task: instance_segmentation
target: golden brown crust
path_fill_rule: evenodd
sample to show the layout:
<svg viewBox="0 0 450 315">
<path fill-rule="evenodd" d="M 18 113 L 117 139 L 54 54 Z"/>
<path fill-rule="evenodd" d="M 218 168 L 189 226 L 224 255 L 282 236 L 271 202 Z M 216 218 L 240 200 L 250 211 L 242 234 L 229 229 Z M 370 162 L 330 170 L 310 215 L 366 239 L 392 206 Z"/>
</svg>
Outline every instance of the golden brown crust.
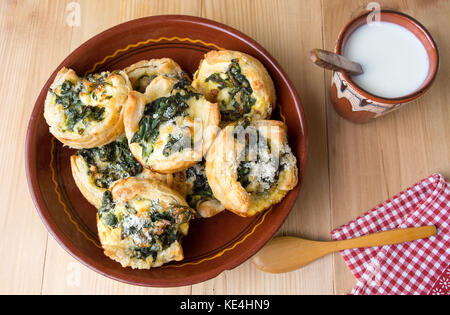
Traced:
<svg viewBox="0 0 450 315">
<path fill-rule="evenodd" d="M 101 206 L 102 202 L 103 194 L 108 189 L 97 186 L 94 181 L 92 174 L 89 174 L 89 167 L 83 157 L 75 154 L 70 157 L 72 174 L 75 182 L 80 191 L 87 201 L 97 208 Z M 172 174 L 160 174 L 144 168 L 144 170 L 134 177 L 144 179 L 149 179 L 162 182 L 166 184 L 170 187 L 173 182 L 173 178 Z M 116 183 L 114 183 L 110 186 L 112 186 Z"/>
<path fill-rule="evenodd" d="M 97 216 L 97 222 L 99 238 L 104 249 L 105 255 L 118 262 L 124 267 L 130 267 L 140 269 L 148 269 L 152 267 L 157 267 L 163 264 L 174 260 L 178 261 L 184 258 L 181 244 L 176 240 L 168 247 L 158 252 L 155 260 L 151 255 L 145 258 L 138 258 L 133 255 L 131 250 L 137 246 L 130 237 L 123 238 L 121 228 L 112 228 L 105 225 Z M 117 207 L 121 207 L 127 202 L 131 202 L 134 200 L 142 200 L 142 198 L 150 200 L 158 200 L 163 207 L 170 205 L 188 206 L 183 197 L 175 191 L 171 189 L 166 185 L 160 182 L 146 179 L 129 178 L 118 182 L 112 187 L 112 195 Z M 184 236 L 188 233 L 189 222 L 179 225 L 179 230 Z"/>
<path fill-rule="evenodd" d="M 101 206 L 103 194 L 107 189 L 96 186 L 92 180 L 91 176 L 88 173 L 89 169 L 87 164 L 81 156 L 77 155 L 72 155 L 70 158 L 71 164 L 71 168 L 73 177 L 76 184 L 82 194 L 94 207 L 98 208 Z"/>
<path fill-rule="evenodd" d="M 216 134 L 220 120 L 220 113 L 217 104 L 210 103 L 204 98 L 200 96 L 197 100 L 194 96 L 187 101 L 189 107 L 187 110 L 189 116 L 177 120 L 176 124 L 163 124 L 159 127 L 160 133 L 154 145 L 154 150 L 145 162 L 142 155 L 142 147 L 137 143 L 131 143 L 132 138 L 139 128 L 139 123 L 142 118 L 144 113 L 145 105 L 161 97 L 169 96 L 173 86 L 178 80 L 169 78 L 162 76 L 157 76 L 150 84 L 147 88 L 145 95 L 134 91 L 130 92 L 124 113 L 124 117 L 125 133 L 128 139 L 131 152 L 140 163 L 145 167 L 161 173 L 170 173 L 182 171 L 200 161 L 213 141 Z M 169 136 L 174 128 L 189 128 L 193 134 L 192 136 L 194 144 L 194 148 L 186 148 L 179 152 L 172 153 L 168 156 L 162 155 L 162 150 Z"/>
<path fill-rule="evenodd" d="M 96 97 L 91 96 L 95 93 L 87 93 L 79 94 L 82 105 L 103 107 L 105 109 L 102 121 L 91 121 L 86 125 L 75 130 L 68 130 L 66 127 L 66 119 L 62 105 L 56 103 L 56 97 L 53 93 L 49 91 L 45 100 L 44 115 L 51 133 L 64 144 L 76 149 L 97 147 L 113 141 L 119 137 L 123 132 L 122 110 L 126 100 L 128 93 L 131 89 L 131 85 L 126 74 L 122 71 L 117 71 L 108 75 L 106 80 L 110 85 L 101 88 L 95 88 L 91 91 L 96 93 Z M 54 92 L 58 92 L 65 81 L 69 81 L 75 85 L 81 82 L 84 79 L 77 76 L 74 70 L 63 67 L 58 73 L 50 88 Z"/>
<path fill-rule="evenodd" d="M 133 89 L 139 91 L 143 93 L 152 80 L 158 75 L 162 75 L 166 76 L 170 78 L 180 78 L 186 75 L 185 74 L 179 65 L 175 61 L 170 58 L 162 58 L 160 59 L 142 60 L 125 68 L 124 70 L 127 74 L 132 85 Z"/>
<path fill-rule="evenodd" d="M 217 200 L 215 199 L 208 199 L 198 204 L 196 208 L 197 212 L 201 217 L 206 218 L 212 217 L 225 210 L 224 206 Z"/>
<path fill-rule="evenodd" d="M 234 140 L 233 132 L 234 126 L 230 125 L 222 130 L 217 137 L 210 148 L 207 155 L 205 168 L 208 181 L 214 195 L 226 209 L 239 214 L 245 214 L 250 207 L 250 196 L 241 185 L 238 181 L 237 169 L 239 164 L 238 161 L 238 155 L 245 147 Z"/>
<path fill-rule="evenodd" d="M 158 199 L 163 202 L 181 205 L 184 206 L 188 206 L 184 198 L 179 193 L 160 181 L 147 179 L 140 179 L 131 177 L 117 182 L 111 189 L 113 199 L 119 202 L 125 202 L 134 198 L 137 196 L 153 200 L 154 199 Z"/>
<path fill-rule="evenodd" d="M 253 215 L 261 211 L 282 200 L 289 190 L 293 189 L 297 185 L 298 179 L 298 174 L 295 157 L 288 146 L 287 139 L 286 127 L 282 122 L 270 120 L 261 120 L 253 123 L 252 126 L 256 128 L 261 136 L 268 140 L 271 152 L 279 152 L 280 162 L 284 164 L 277 181 L 275 185 L 261 193 L 247 191 L 238 180 L 238 170 L 240 163 L 239 158 L 245 148 L 245 144 L 238 140 L 239 136 L 236 139 L 235 134 L 236 123 L 229 125 L 220 132 L 209 151 L 206 160 L 206 175 L 211 188 L 216 198 L 224 205 L 226 209 L 244 217 Z"/>
<path fill-rule="evenodd" d="M 139 128 L 139 122 L 142 117 L 144 112 L 145 106 L 147 102 L 145 95 L 134 91 L 131 91 L 128 96 L 127 102 L 124 109 L 124 118 L 123 118 L 125 129 L 125 134 L 128 140 L 130 150 L 136 159 L 143 165 L 144 165 L 141 155 L 141 149 L 138 143 L 131 143 L 131 140 Z"/>
<path fill-rule="evenodd" d="M 248 115 L 252 120 L 269 119 L 275 107 L 276 103 L 276 94 L 273 82 L 265 67 L 255 58 L 242 52 L 226 50 L 219 51 L 211 51 L 207 53 L 201 61 L 198 69 L 194 75 L 194 79 L 192 85 L 203 94 L 210 102 L 217 102 L 221 96 L 216 84 L 210 80 L 206 81 L 209 76 L 216 73 L 226 74 L 228 67 L 233 59 L 237 59 L 242 73 L 246 77 L 250 84 L 253 91 L 252 95 L 256 100 Z"/>
</svg>

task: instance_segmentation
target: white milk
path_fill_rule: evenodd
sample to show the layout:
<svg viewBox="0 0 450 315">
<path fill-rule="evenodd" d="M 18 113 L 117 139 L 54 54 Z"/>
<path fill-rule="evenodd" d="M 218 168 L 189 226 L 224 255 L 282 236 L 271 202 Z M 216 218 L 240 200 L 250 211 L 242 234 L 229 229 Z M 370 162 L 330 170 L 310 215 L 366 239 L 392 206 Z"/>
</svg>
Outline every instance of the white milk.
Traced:
<svg viewBox="0 0 450 315">
<path fill-rule="evenodd" d="M 351 60 L 361 64 L 364 72 L 362 75 L 352 76 L 352 80 L 359 86 L 372 94 L 386 98 L 395 98 L 407 95 L 419 89 L 427 76 L 429 69 L 429 63 L 427 54 L 425 48 L 416 36 L 411 32 L 405 28 L 396 24 L 387 22 L 380 22 L 370 25 L 366 24 L 358 28 L 351 34 L 346 43 L 344 48 L 343 55 Z"/>
</svg>

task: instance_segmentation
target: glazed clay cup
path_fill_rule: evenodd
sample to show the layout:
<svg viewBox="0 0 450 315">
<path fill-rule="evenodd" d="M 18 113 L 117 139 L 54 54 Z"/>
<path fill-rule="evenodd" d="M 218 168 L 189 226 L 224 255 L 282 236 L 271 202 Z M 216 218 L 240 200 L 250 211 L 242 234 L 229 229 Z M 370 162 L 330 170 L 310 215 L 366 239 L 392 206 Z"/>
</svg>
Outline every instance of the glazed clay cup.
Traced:
<svg viewBox="0 0 450 315">
<path fill-rule="evenodd" d="M 429 72 L 423 84 L 414 92 L 405 96 L 397 98 L 385 98 L 374 95 L 356 85 L 348 74 L 336 71 L 332 72 L 331 101 L 338 114 L 347 119 L 356 123 L 364 123 L 397 109 L 406 103 L 413 101 L 427 91 L 432 84 L 436 76 L 439 65 L 439 56 L 437 46 L 430 34 L 418 21 L 409 16 L 399 12 L 388 10 L 381 10 L 380 15 L 380 20 L 397 24 L 404 27 L 414 34 L 421 42 L 425 48 L 428 55 L 429 63 Z M 350 35 L 359 27 L 367 23 L 367 18 L 370 13 L 370 11 L 355 18 L 348 23 L 341 32 L 338 38 L 335 49 L 335 53 L 342 54 L 346 42 Z"/>
</svg>

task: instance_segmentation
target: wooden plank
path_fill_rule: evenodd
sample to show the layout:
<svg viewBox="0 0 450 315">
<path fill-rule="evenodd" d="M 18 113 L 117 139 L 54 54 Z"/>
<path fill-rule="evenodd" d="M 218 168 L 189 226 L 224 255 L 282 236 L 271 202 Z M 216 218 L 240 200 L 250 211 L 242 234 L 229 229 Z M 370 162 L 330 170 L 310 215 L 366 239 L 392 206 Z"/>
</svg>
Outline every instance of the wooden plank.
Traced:
<svg viewBox="0 0 450 315">
<path fill-rule="evenodd" d="M 327 149 L 323 71 L 309 61 L 309 49 L 322 47 L 322 34 L 320 16 L 321 6 L 319 1 L 249 1 L 229 0 L 225 1 L 205 0 L 203 8 L 203 16 L 224 23 L 245 33 L 260 43 L 278 60 L 293 82 L 301 98 L 307 119 L 309 142 L 308 166 L 299 198 L 291 213 L 278 234 L 296 235 L 318 239 L 328 239 L 330 228 L 330 210 L 329 206 Z M 333 293 L 332 282 L 332 260 L 330 255 L 300 270 L 285 274 L 276 275 L 266 274 L 257 270 L 248 262 L 231 271 L 227 271 L 215 279 L 193 286 L 193 294 L 231 294 L 235 293 L 248 294 L 254 293 L 265 294 L 299 294 L 304 293 L 328 294 Z"/>
<path fill-rule="evenodd" d="M 358 125 L 348 122 L 336 114 L 329 100 L 330 72 L 326 76 L 327 82 L 326 86 L 329 151 L 331 199 L 332 205 L 332 227 L 336 228 L 418 181 L 438 171 L 448 178 L 450 171 L 450 155 L 448 139 L 450 124 L 448 105 L 450 90 L 448 85 L 449 73 L 448 67 L 441 67 L 437 80 L 429 92 L 421 98 L 399 110 L 368 124 Z M 446 33 L 449 27 L 450 5 L 445 1 L 389 1 L 377 1 L 384 8 L 399 10 L 416 18 L 429 29 L 439 46 L 441 57 L 449 54 L 449 41 Z M 324 49 L 332 50 L 341 28 L 353 17 L 365 10 L 368 1 L 343 1 L 323 0 Z M 336 294 L 348 293 L 356 282 L 338 253 L 334 255 L 335 268 L 334 273 Z"/>
<path fill-rule="evenodd" d="M 175 288 L 149 288 L 125 284 L 108 278 L 103 276 L 83 265 L 73 258 L 51 237 L 49 237 L 47 248 L 42 294 L 116 294 L 120 295 L 137 294 L 190 294 L 191 290 L 191 286 Z"/>
<path fill-rule="evenodd" d="M 65 4 L 46 1 L 25 2 L 21 1 L 0 1 L 0 58 L 3 70 L 0 74 L 0 93 L 2 100 L 0 115 L 4 118 L 0 127 L 0 154 L 2 161 L 0 165 L 0 172 L 2 179 L 2 187 L 0 191 L 0 197 L 2 201 L 2 211 L 0 211 L 0 229 L 3 235 L 0 241 L 0 253 L 2 260 L 0 267 L 0 293 L 38 294 L 41 292 L 42 276 L 47 238 L 47 232 L 38 215 L 29 194 L 24 165 L 26 131 L 29 117 L 38 93 L 54 67 L 68 53 L 70 38 L 65 38 L 64 33 L 53 32 L 63 21 L 62 15 L 54 15 L 53 19 L 46 18 L 50 7 L 53 12 L 64 11 Z"/>
</svg>

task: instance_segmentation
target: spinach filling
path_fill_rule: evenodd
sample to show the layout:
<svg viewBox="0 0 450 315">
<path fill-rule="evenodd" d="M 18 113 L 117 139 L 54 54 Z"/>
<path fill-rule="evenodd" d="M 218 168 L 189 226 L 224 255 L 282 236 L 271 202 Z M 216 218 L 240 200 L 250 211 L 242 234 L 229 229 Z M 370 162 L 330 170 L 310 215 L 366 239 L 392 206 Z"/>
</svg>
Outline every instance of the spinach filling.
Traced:
<svg viewBox="0 0 450 315">
<path fill-rule="evenodd" d="M 130 143 L 139 143 L 142 149 L 142 157 L 145 162 L 154 150 L 154 144 L 159 135 L 159 128 L 164 123 L 172 120 L 179 116 L 187 117 L 188 115 L 186 111 L 188 108 L 187 100 L 194 96 L 199 100 L 200 94 L 193 92 L 185 86 L 189 83 L 184 79 L 179 80 L 174 86 L 170 96 L 166 97 L 161 97 L 146 105 L 144 110 L 144 114 L 139 123 L 139 128 L 132 138 Z M 163 151 L 163 156 L 168 156 L 175 150 L 172 150 L 173 146 L 181 140 L 187 143 L 193 139 L 188 140 L 183 137 L 176 137 L 171 135 Z M 180 145 L 179 152 L 185 147 Z"/>
<path fill-rule="evenodd" d="M 107 226 L 114 228 L 118 227 L 118 219 L 114 211 L 116 204 L 113 199 L 112 196 L 111 191 L 108 190 L 104 192 L 102 200 L 102 204 L 98 210 L 98 216 L 101 221 Z"/>
<path fill-rule="evenodd" d="M 59 93 L 55 93 L 55 91 L 51 89 L 48 90 L 55 96 L 55 103 L 63 106 L 65 118 L 65 131 L 75 131 L 82 135 L 89 124 L 89 122 L 94 121 L 98 122 L 104 119 L 105 108 L 97 106 L 84 105 L 80 99 L 79 95 L 83 92 L 84 93 L 89 92 L 82 79 L 79 84 L 73 84 L 71 81 L 65 80 L 61 86 L 61 89 Z M 96 89 L 109 83 L 105 82 L 105 77 L 110 74 L 106 72 L 101 74 L 91 74 L 85 77 L 86 83 L 88 86 L 92 99 L 96 100 L 98 95 L 94 93 Z M 83 127 L 77 126 L 82 121 Z M 111 96 L 107 96 L 109 99 Z"/>
<path fill-rule="evenodd" d="M 239 165 L 238 170 L 238 180 L 241 184 L 244 189 L 250 184 L 249 176 L 250 170 L 250 166 L 249 164 L 245 162 L 241 162 Z"/>
<path fill-rule="evenodd" d="M 192 182 L 192 187 L 189 191 L 186 197 L 186 200 L 191 207 L 196 208 L 199 202 L 201 202 L 207 199 L 215 199 L 211 189 L 208 182 L 205 171 L 205 160 L 203 159 L 200 163 L 191 167 L 186 170 L 186 178 L 188 182 Z"/>
<path fill-rule="evenodd" d="M 220 90 L 227 88 L 229 91 L 231 100 L 229 104 L 222 100 L 219 105 L 222 118 L 225 121 L 234 121 L 249 113 L 252 107 L 256 102 L 255 98 L 251 96 L 253 91 L 249 82 L 245 76 L 241 73 L 241 69 L 237 59 L 232 59 L 228 68 L 225 77 L 219 73 L 215 73 L 206 78 L 205 82 L 211 81 L 215 82 Z"/>
<path fill-rule="evenodd" d="M 271 189 L 278 181 L 282 166 L 278 157 L 272 153 L 267 139 L 260 135 L 256 129 L 250 127 L 250 128 L 245 129 L 246 134 L 244 138 L 245 144 L 245 148 L 241 153 L 239 160 L 240 162 L 237 170 L 238 180 L 247 192 L 256 193 L 264 193 Z"/>
<path fill-rule="evenodd" d="M 101 188 L 109 188 L 114 181 L 137 175 L 142 172 L 143 168 L 130 152 L 126 138 L 124 136 L 113 142 L 103 146 L 90 149 L 81 149 L 76 153 L 84 158 L 89 167 L 89 175 L 93 177 L 95 185 Z"/>
<path fill-rule="evenodd" d="M 193 138 L 189 136 L 186 134 L 178 134 L 174 136 L 171 134 L 169 134 L 167 142 L 164 147 L 162 152 L 164 156 L 168 157 L 169 156 L 174 152 L 181 152 L 184 148 L 193 147 Z"/>
<path fill-rule="evenodd" d="M 170 247 L 170 245 L 181 238 L 181 234 L 178 229 L 179 225 L 187 222 L 192 218 L 193 214 L 192 210 L 188 207 L 172 205 L 167 209 L 163 209 L 158 202 L 152 202 L 147 216 L 136 218 L 136 210 L 129 206 L 127 207 L 128 213 L 125 213 L 120 223 L 122 229 L 121 234 L 122 239 L 129 237 L 133 240 L 136 246 L 132 249 L 134 256 L 139 259 L 144 259 L 151 255 L 155 259 L 158 252 Z"/>
</svg>

